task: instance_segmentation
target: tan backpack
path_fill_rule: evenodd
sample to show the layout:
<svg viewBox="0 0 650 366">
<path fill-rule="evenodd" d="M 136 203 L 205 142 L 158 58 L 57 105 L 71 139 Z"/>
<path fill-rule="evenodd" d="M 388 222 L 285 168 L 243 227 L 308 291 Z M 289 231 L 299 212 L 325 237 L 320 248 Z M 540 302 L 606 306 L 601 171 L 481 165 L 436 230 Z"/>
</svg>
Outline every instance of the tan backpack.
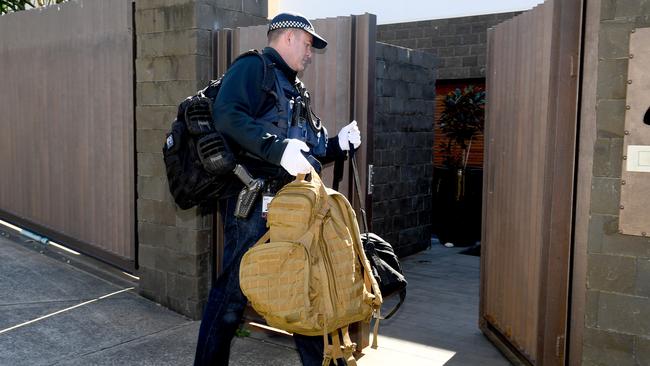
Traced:
<svg viewBox="0 0 650 366">
<path fill-rule="evenodd" d="M 357 345 L 352 343 L 348 331 L 348 324 L 369 320 L 374 313 L 376 317 L 382 302 L 382 297 L 363 250 L 356 216 L 347 199 L 336 191 L 326 188 L 317 174 L 312 170 L 310 182 L 301 176 L 281 189 L 269 204 L 267 223 L 269 230 L 242 258 L 239 275 L 241 288 L 255 310 L 272 326 L 289 332 L 312 336 L 323 335 L 325 344 L 324 365 L 328 365 L 332 359 L 346 358 L 348 365 L 357 365 L 352 355 Z M 328 342 L 328 333 L 332 341 Z"/>
</svg>

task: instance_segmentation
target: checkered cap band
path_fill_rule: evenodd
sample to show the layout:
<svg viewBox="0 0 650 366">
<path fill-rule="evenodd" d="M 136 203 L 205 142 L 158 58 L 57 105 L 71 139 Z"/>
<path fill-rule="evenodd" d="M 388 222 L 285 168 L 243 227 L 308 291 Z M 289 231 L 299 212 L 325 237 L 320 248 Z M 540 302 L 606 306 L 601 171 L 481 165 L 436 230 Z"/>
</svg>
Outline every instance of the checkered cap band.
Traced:
<svg viewBox="0 0 650 366">
<path fill-rule="evenodd" d="M 283 21 L 272 23 L 271 23 L 269 27 L 269 31 L 272 31 L 277 29 L 288 28 L 293 28 L 304 29 L 310 31 L 314 31 L 313 27 L 310 24 L 294 20 L 286 20 L 288 21 Z"/>
</svg>

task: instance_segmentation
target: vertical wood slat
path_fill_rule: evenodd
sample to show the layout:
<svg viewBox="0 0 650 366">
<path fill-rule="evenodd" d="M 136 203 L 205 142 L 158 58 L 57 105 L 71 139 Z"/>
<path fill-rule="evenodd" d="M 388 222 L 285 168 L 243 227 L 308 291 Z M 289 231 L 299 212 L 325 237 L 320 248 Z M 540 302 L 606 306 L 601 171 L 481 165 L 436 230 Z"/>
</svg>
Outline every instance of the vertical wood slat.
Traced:
<svg viewBox="0 0 650 366">
<path fill-rule="evenodd" d="M 3 132 L 0 142 L 4 147 L 0 156 L 0 170 L 12 173 L 0 175 L 0 208 L 5 216 L 20 220 L 23 224 L 66 244 L 111 261 L 116 260 L 122 266 L 132 267 L 135 249 L 134 107 L 133 100 L 132 8 L 130 1 L 109 2 L 93 0 L 82 0 L 51 7 L 13 13 L 0 17 L 0 78 L 8 97 L 0 99 L 0 128 Z"/>
<path fill-rule="evenodd" d="M 572 264 L 571 307 L 569 339 L 567 343 L 568 353 L 568 366 L 578 366 L 582 364 L 584 331 L 585 327 L 586 296 L 587 288 L 587 261 L 590 214 L 592 178 L 594 155 L 594 148 L 597 138 L 597 95 L 599 39 L 599 34 L 601 15 L 601 0 L 589 0 L 584 11 L 583 49 L 581 74 L 582 82 L 580 96 L 580 126 L 578 139 L 580 146 L 578 150 L 578 171 L 576 184 L 576 207 Z"/>
<path fill-rule="evenodd" d="M 574 2 L 560 2 L 551 0 L 496 27 L 489 32 L 487 89 L 485 169 L 488 178 L 484 181 L 484 221 L 482 241 L 485 245 L 482 253 L 481 326 L 484 332 L 509 349 L 510 354 L 529 364 L 562 364 L 565 351 L 557 338 L 566 334 L 569 247 L 571 243 L 572 192 L 575 149 L 577 79 L 568 66 L 572 56 L 577 59 L 579 41 L 580 5 Z"/>
</svg>

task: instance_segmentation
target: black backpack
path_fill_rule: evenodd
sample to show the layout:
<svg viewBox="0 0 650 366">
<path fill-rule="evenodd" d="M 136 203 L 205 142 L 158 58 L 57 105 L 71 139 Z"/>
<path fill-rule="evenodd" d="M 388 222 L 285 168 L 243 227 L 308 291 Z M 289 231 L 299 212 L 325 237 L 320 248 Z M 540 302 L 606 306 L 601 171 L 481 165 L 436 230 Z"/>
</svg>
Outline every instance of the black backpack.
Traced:
<svg viewBox="0 0 650 366">
<path fill-rule="evenodd" d="M 180 103 L 175 121 L 172 123 L 170 131 L 167 135 L 162 149 L 170 192 L 176 203 L 181 209 L 188 209 L 195 206 L 210 207 L 232 183 L 233 171 L 236 163 L 235 158 L 223 137 L 215 127 L 212 115 L 212 106 L 221 87 L 223 74 L 219 79 L 211 81 L 207 87 L 190 96 Z M 264 64 L 264 75 L 262 88 L 266 94 L 274 94 L 275 76 L 272 69 L 275 65 L 255 50 L 250 50 L 240 55 L 233 63 L 246 56 L 254 55 L 261 58 Z M 263 98 L 256 111 L 258 112 L 266 99 Z"/>
</svg>

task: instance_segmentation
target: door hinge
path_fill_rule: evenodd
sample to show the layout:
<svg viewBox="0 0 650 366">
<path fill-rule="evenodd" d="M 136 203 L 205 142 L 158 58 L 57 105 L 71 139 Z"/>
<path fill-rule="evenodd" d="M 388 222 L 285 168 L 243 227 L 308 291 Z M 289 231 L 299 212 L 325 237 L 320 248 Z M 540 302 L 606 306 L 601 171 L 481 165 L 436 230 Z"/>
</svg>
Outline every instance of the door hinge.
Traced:
<svg viewBox="0 0 650 366">
<path fill-rule="evenodd" d="M 373 181 L 374 173 L 373 168 L 375 167 L 371 164 L 369 164 L 368 167 L 368 174 L 367 193 L 368 195 L 372 195 L 373 193 L 373 188 L 374 186 Z"/>
<path fill-rule="evenodd" d="M 578 60 L 577 56 L 572 55 L 571 57 L 570 55 L 570 68 L 571 66 L 570 72 L 570 76 L 572 77 L 576 77 L 578 73 Z"/>
<path fill-rule="evenodd" d="M 556 357 L 560 358 L 563 357 L 565 346 L 565 335 L 561 335 L 556 337 L 556 348 L 555 353 Z"/>
</svg>

